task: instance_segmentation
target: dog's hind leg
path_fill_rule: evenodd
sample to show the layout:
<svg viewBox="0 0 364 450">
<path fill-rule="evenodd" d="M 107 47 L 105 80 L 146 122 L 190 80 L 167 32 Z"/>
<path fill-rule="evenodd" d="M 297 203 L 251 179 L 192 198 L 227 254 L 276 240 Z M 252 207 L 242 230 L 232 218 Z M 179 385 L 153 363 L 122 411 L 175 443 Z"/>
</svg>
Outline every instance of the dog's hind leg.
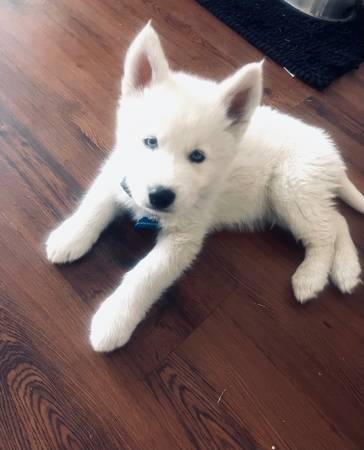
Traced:
<svg viewBox="0 0 364 450">
<path fill-rule="evenodd" d="M 318 202 L 306 201 L 293 201 L 291 196 L 291 201 L 286 202 L 280 198 L 276 203 L 275 208 L 277 212 L 277 216 L 281 224 L 289 228 L 296 238 L 302 242 L 305 248 L 305 257 L 303 262 L 299 266 L 292 278 L 292 284 L 294 293 L 297 300 L 302 303 L 314 298 L 322 291 L 327 283 L 334 256 L 335 241 L 336 235 L 336 224 L 334 219 L 336 212 L 327 201 Z"/>
<path fill-rule="evenodd" d="M 350 293 L 360 282 L 360 277 L 361 269 L 356 248 L 351 238 L 348 226 L 346 220 L 337 212 L 337 230 L 335 244 L 335 252 L 332 266 L 330 276 L 335 285 L 344 293 Z"/>
</svg>

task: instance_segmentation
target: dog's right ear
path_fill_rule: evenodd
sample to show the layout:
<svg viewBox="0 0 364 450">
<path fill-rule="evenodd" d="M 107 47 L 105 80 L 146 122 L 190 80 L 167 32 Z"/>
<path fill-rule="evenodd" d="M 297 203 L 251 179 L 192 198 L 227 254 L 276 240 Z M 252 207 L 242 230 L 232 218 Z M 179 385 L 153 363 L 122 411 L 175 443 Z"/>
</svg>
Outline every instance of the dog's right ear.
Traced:
<svg viewBox="0 0 364 450">
<path fill-rule="evenodd" d="M 169 66 L 158 37 L 150 22 L 148 23 L 133 41 L 129 48 L 125 59 L 124 70 L 124 76 L 122 82 L 122 95 L 131 95 L 139 93 L 152 84 L 161 82 L 168 76 Z"/>
</svg>

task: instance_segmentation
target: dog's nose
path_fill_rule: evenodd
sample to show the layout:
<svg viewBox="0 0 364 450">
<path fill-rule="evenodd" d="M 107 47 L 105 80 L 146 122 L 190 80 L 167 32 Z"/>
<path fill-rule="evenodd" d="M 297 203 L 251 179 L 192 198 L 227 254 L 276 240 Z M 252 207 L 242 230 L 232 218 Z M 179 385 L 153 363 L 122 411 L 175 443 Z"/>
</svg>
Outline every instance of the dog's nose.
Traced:
<svg viewBox="0 0 364 450">
<path fill-rule="evenodd" d="M 173 191 L 169 189 L 162 186 L 158 186 L 149 190 L 149 200 L 151 205 L 156 209 L 164 209 L 168 207 L 174 202 L 176 195 Z"/>
</svg>

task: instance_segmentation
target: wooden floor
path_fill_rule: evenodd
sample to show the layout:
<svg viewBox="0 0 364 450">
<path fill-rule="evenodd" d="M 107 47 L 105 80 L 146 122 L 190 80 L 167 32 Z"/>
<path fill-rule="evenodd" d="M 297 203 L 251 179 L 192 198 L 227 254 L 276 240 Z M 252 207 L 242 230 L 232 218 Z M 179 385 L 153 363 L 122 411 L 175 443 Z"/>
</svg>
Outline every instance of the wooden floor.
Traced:
<svg viewBox="0 0 364 450">
<path fill-rule="evenodd" d="M 149 232 L 136 232 L 128 221 L 113 224 L 90 254 L 77 263 L 63 267 L 51 266 L 44 257 L 44 239 L 52 228 L 71 212 L 112 146 L 115 108 L 119 91 L 123 55 L 134 34 L 152 17 L 173 66 L 220 79 L 247 62 L 260 60 L 263 55 L 191 0 L 0 0 L 0 438 L 0 449 L 164 450 L 189 449 L 364 450 L 364 287 L 360 287 L 352 296 L 343 296 L 331 285 L 317 301 L 303 307 L 294 302 L 289 280 L 304 253 L 289 235 L 277 230 L 251 234 L 221 233 L 211 236 L 194 268 L 168 292 L 126 347 L 107 356 L 92 352 L 87 338 L 91 315 L 121 277 L 154 243 Z M 268 59 L 265 65 L 265 102 L 317 125 L 326 127 L 341 147 L 356 185 L 364 192 L 364 68 L 341 78 L 322 94 L 311 90 Z M 364 264 L 364 216 L 342 206 Z"/>
</svg>

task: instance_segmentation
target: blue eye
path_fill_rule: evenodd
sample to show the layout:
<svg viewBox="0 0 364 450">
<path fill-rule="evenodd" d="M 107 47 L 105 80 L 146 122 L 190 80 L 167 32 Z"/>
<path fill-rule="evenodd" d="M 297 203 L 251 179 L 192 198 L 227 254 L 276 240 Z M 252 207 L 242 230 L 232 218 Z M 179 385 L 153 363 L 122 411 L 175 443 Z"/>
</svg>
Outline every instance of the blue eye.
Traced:
<svg viewBox="0 0 364 450">
<path fill-rule="evenodd" d="M 150 137 L 146 137 L 143 141 L 145 146 L 153 150 L 157 148 L 158 148 L 158 142 L 157 138 L 153 136 L 148 136 Z"/>
<path fill-rule="evenodd" d="M 196 163 L 202 163 L 205 159 L 206 158 L 204 153 L 200 150 L 195 150 L 191 152 L 188 157 L 191 162 Z"/>
</svg>

